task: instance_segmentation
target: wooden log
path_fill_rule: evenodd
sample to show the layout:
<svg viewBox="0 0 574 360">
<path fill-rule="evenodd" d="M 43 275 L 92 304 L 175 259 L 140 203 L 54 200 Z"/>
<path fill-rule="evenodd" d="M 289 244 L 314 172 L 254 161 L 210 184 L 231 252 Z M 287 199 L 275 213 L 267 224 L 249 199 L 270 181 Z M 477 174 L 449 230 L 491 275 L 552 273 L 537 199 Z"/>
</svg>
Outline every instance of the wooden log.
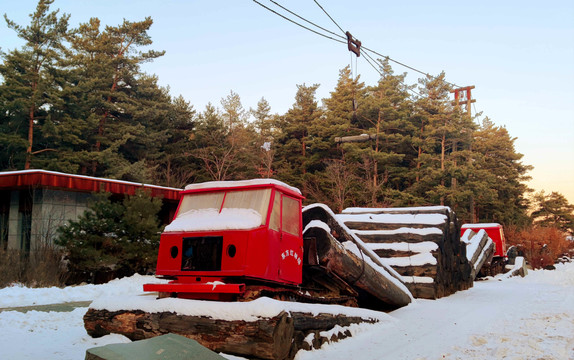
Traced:
<svg viewBox="0 0 574 360">
<path fill-rule="evenodd" d="M 437 295 L 437 288 L 435 283 L 406 283 L 407 286 L 413 295 L 417 298 L 428 299 L 433 300 L 439 298 Z"/>
<path fill-rule="evenodd" d="M 110 312 L 106 310 L 96 310 L 90 308 L 84 317 L 85 329 L 91 337 L 98 337 L 112 333 L 121 334 L 133 340 L 143 339 L 169 333 L 175 333 L 195 340 L 204 346 L 214 351 L 245 356 L 251 356 L 263 359 L 286 359 L 290 352 L 294 329 L 293 320 L 285 311 L 274 317 L 251 322 L 241 321 L 229 321 L 213 319 L 207 317 L 185 316 L 170 312 L 148 313 L 141 311 L 120 311 Z"/>
<path fill-rule="evenodd" d="M 388 223 L 370 222 L 366 222 L 351 220 L 347 220 L 343 222 L 346 226 L 353 230 L 396 230 L 402 228 L 425 229 L 425 228 L 434 227 L 441 228 L 445 226 L 444 224 L 432 224 L 410 223 Z"/>
<path fill-rule="evenodd" d="M 430 277 L 436 280 L 437 273 L 441 270 L 435 265 L 426 264 L 428 265 L 412 266 L 408 266 L 402 267 L 396 266 L 392 267 L 402 276 L 415 276 Z"/>
<path fill-rule="evenodd" d="M 373 233 L 365 234 L 358 232 L 354 232 L 360 239 L 366 243 L 394 243 L 398 242 L 413 243 L 419 243 L 425 241 L 429 241 L 437 243 L 443 241 L 443 233 L 431 233 L 423 235 L 410 232 L 406 232 L 396 233 L 387 234 L 382 232 L 378 233 Z"/>
<path fill-rule="evenodd" d="M 377 139 L 377 134 L 362 134 L 360 135 L 351 136 L 339 137 L 335 137 L 335 143 L 346 143 L 365 142 Z"/>
<path fill-rule="evenodd" d="M 390 249 L 375 249 L 373 250 L 379 257 L 384 258 L 394 258 L 409 257 L 420 253 L 417 252 L 411 251 L 402 251 Z"/>
</svg>

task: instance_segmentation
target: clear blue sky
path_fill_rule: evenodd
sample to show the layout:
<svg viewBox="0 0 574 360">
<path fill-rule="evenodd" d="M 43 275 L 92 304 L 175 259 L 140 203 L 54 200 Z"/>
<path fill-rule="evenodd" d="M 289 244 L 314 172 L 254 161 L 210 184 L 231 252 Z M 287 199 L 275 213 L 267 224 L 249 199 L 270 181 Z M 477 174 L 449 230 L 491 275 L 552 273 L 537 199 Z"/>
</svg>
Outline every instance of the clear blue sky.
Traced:
<svg viewBox="0 0 574 360">
<path fill-rule="evenodd" d="M 349 31 L 367 47 L 433 75 L 445 71 L 447 80 L 460 86 L 476 85 L 473 96 L 477 101 L 472 111 L 481 111 L 498 125 L 505 126 L 516 141 L 517 151 L 525 155 L 522 162 L 535 166 L 530 184 L 535 190 L 559 191 L 574 204 L 574 1 L 488 0 L 476 2 L 415 0 L 406 2 L 318 0 L 343 29 Z M 152 49 L 166 50 L 166 55 L 145 66 L 144 71 L 158 75 L 161 85 L 170 87 L 172 96 L 182 95 L 201 112 L 209 101 L 215 105 L 232 90 L 240 95 L 244 108 L 254 108 L 261 97 L 266 97 L 274 113 L 284 113 L 293 103 L 297 84 L 319 84 L 318 99 L 327 98 L 336 84 L 339 70 L 350 64 L 352 58 L 345 45 L 320 37 L 282 19 L 249 0 L 200 1 L 168 0 L 156 1 L 112 0 L 56 0 L 52 8 L 71 14 L 72 26 L 96 16 L 106 25 L 118 25 L 125 19 L 136 22 L 150 16 L 155 20 L 150 33 L 154 42 Z M 298 14 L 335 32 L 340 31 L 312 0 L 275 0 Z M 38 1 L 32 0 L 0 0 L 0 12 L 21 25 L 27 25 Z M 13 31 L 7 28 L 3 18 L 0 22 L 0 46 L 5 52 L 21 45 Z M 378 75 L 361 56 L 357 64 L 358 73 L 367 85 L 375 85 Z M 408 83 L 416 83 L 420 75 L 409 71 Z M 392 65 L 397 74 L 408 70 L 398 65 Z M 263 4 L 276 8 L 269 0 L 258 0 Z"/>
</svg>

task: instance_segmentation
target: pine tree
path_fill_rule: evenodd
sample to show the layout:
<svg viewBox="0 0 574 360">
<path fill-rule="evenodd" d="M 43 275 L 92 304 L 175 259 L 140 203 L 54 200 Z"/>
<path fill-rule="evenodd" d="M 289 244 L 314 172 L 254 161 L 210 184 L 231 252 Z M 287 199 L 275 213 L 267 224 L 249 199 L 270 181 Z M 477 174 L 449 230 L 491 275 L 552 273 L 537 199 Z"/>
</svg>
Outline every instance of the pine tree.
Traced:
<svg viewBox="0 0 574 360">
<path fill-rule="evenodd" d="M 366 95 L 359 105 L 359 115 L 355 122 L 357 126 L 370 135 L 372 139 L 368 143 L 348 145 L 348 149 L 354 149 L 362 166 L 365 179 L 365 200 L 371 206 L 390 206 L 402 203 L 402 193 L 408 183 L 406 177 L 409 163 L 409 159 L 413 157 L 410 145 L 410 136 L 414 129 L 410 121 L 412 109 L 408 87 L 404 83 L 406 74 L 395 75 L 387 60 L 380 62 L 381 76 L 377 85 L 367 88 Z"/>
<path fill-rule="evenodd" d="M 192 154 L 203 163 L 204 173 L 198 175 L 197 181 L 214 180 L 219 181 L 250 178 L 255 177 L 256 170 L 254 130 L 238 123 L 230 124 L 227 119 L 212 105 L 208 104 L 204 113 L 200 114 L 194 136 L 195 149 Z"/>
<path fill-rule="evenodd" d="M 533 168 L 521 162 L 523 155 L 516 152 L 514 145 L 516 138 L 511 138 L 506 128 L 496 126 L 486 117 L 479 129 L 473 133 L 472 152 L 473 162 L 469 183 L 474 195 L 476 216 L 480 221 L 497 222 L 508 224 L 522 225 L 527 221 L 526 212 L 528 205 L 525 195 L 529 191 L 524 182 L 530 178 L 525 174 Z"/>
<path fill-rule="evenodd" d="M 418 154 L 416 160 L 416 180 L 410 190 L 416 196 L 428 204 L 438 204 L 445 205 L 445 197 L 451 180 L 446 170 L 448 165 L 447 152 L 453 151 L 449 146 L 449 140 L 454 130 L 453 124 L 455 115 L 449 99 L 450 86 L 444 81 L 445 76 L 444 72 L 438 76 L 419 79 L 419 92 L 422 96 L 417 101 L 418 114 L 414 118 L 417 122 L 417 126 L 420 130 L 417 137 Z"/>
<path fill-rule="evenodd" d="M 535 209 L 531 215 L 534 225 L 559 228 L 562 231 L 574 236 L 574 205 L 570 204 L 564 196 L 557 192 L 552 192 L 547 195 L 542 191 L 534 195 Z"/>
<path fill-rule="evenodd" d="M 56 151 L 52 148 L 38 148 L 36 130 L 43 127 L 52 107 L 54 99 L 58 97 L 59 89 L 55 79 L 58 63 L 64 50 L 63 41 L 68 32 L 68 23 L 69 15 L 65 14 L 58 18 L 58 10 L 50 12 L 50 6 L 54 0 L 40 0 L 34 13 L 30 14 L 31 21 L 29 25 L 25 27 L 17 24 L 5 15 L 7 26 L 15 31 L 25 44 L 21 50 L 14 50 L 4 55 L 4 62 L 0 67 L 0 74 L 5 81 L 0 87 L 0 101 L 4 115 L 8 117 L 8 122 L 4 125 L 11 135 L 3 135 L 0 139 L 8 152 L 7 157 L 19 169 L 22 165 L 26 169 L 30 169 L 33 155 L 47 151 Z M 22 150 L 23 141 L 18 138 L 25 134 L 27 140 L 24 164 L 13 162 L 23 157 L 18 153 Z"/>
<path fill-rule="evenodd" d="M 139 141 L 145 142 L 146 130 L 134 110 L 149 111 L 140 101 L 145 99 L 146 91 L 158 92 L 157 78 L 140 74 L 140 64 L 155 59 L 165 53 L 152 50 L 143 53 L 139 48 L 153 44 L 147 32 L 154 21 L 149 17 L 139 22 L 132 22 L 125 20 L 120 26 L 107 26 L 104 31 L 100 31 L 100 21 L 94 18 L 79 27 L 71 39 L 73 55 L 69 63 L 76 71 L 78 79 L 77 91 L 82 92 L 90 88 L 89 93 L 82 98 L 85 115 L 95 127 L 88 141 L 92 147 L 88 154 L 90 164 L 86 169 L 89 174 L 98 176 L 102 175 L 129 180 L 147 180 L 152 175 L 146 169 L 145 161 L 137 154 L 137 150 L 145 146 L 137 146 Z M 158 101 L 165 104 L 168 98 L 160 94 L 164 99 Z M 163 116 L 168 111 L 164 105 Z"/>
<path fill-rule="evenodd" d="M 275 172 L 274 164 L 276 149 L 277 145 L 274 140 L 274 135 L 276 131 L 274 124 L 276 117 L 271 114 L 271 109 L 269 104 L 263 97 L 257 104 L 257 109 L 251 109 L 250 112 L 254 118 L 254 125 L 257 132 L 257 137 L 256 146 L 258 150 L 258 157 L 257 174 L 262 177 L 270 179 Z"/>
<path fill-rule="evenodd" d="M 154 174 L 155 183 L 173 187 L 182 187 L 190 182 L 197 170 L 198 166 L 194 163 L 192 155 L 193 147 L 192 137 L 196 119 L 196 113 L 192 105 L 181 96 L 171 100 L 170 109 L 165 117 L 156 122 L 158 130 L 165 129 L 167 138 L 158 144 L 160 148 L 158 153 L 151 162 L 154 167 Z"/>
<path fill-rule="evenodd" d="M 317 84 L 310 86 L 302 85 L 297 85 L 297 92 L 295 98 L 295 102 L 285 115 L 278 119 L 277 127 L 280 132 L 277 140 L 282 149 L 278 154 L 277 168 L 278 168 L 277 176 L 283 181 L 301 188 L 305 194 L 304 182 L 305 174 L 318 164 L 317 159 L 311 159 L 308 153 L 308 149 L 312 139 L 309 133 L 309 126 L 322 116 L 322 111 L 319 107 L 315 97 L 315 93 L 319 85 Z"/>
<path fill-rule="evenodd" d="M 135 273 L 146 274 L 155 268 L 157 250 L 161 228 L 158 216 L 162 203 L 160 199 L 151 197 L 144 192 L 138 191 L 133 196 L 128 196 L 121 202 L 114 202 L 110 200 L 110 194 L 100 193 L 84 214 L 76 221 L 69 221 L 68 225 L 61 227 L 57 244 L 65 248 L 70 270 L 76 274 L 92 274 L 92 280 L 98 272 L 114 272 L 116 276 L 129 276 Z"/>
</svg>

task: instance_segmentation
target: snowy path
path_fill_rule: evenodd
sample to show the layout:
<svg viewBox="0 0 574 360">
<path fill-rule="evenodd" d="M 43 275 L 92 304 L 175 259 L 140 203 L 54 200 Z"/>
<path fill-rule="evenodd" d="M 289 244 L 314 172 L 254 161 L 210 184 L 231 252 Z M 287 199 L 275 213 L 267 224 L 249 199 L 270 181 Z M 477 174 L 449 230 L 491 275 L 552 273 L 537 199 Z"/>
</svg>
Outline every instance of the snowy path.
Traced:
<svg viewBox="0 0 574 360">
<path fill-rule="evenodd" d="M 574 263 L 558 266 L 556 271 L 531 271 L 526 278 L 513 278 L 503 281 L 492 280 L 475 283 L 473 288 L 436 301 L 420 300 L 406 307 L 390 313 L 391 321 L 373 325 L 362 325 L 355 328 L 353 337 L 337 343 L 326 345 L 320 350 L 298 353 L 296 360 L 323 359 L 335 360 L 406 359 L 554 359 L 559 360 L 574 359 Z M 87 348 L 111 343 L 130 342 L 124 336 L 111 335 L 98 339 L 91 339 L 84 330 L 82 318 L 88 308 L 79 308 L 71 312 L 30 312 L 4 311 L 0 313 L 0 346 L 3 350 L 2 358 L 10 359 L 83 359 Z M 21 305 L 37 305 L 70 301 L 85 301 L 106 294 L 128 294 L 141 290 L 141 284 L 151 278 L 135 277 L 97 286 L 72 287 L 64 289 L 38 289 L 12 288 L 0 289 L 0 308 Z"/>
<path fill-rule="evenodd" d="M 398 321 L 393 325 L 380 328 L 375 325 L 366 333 L 356 335 L 352 341 L 329 345 L 320 351 L 298 354 L 297 360 L 320 359 L 419 359 L 574 359 L 574 267 L 570 264 L 559 272 L 540 271 L 532 272 L 525 278 L 514 278 L 503 281 L 490 280 L 476 283 L 473 288 L 436 301 L 428 300 L 419 300 L 414 304 L 391 313 Z"/>
</svg>

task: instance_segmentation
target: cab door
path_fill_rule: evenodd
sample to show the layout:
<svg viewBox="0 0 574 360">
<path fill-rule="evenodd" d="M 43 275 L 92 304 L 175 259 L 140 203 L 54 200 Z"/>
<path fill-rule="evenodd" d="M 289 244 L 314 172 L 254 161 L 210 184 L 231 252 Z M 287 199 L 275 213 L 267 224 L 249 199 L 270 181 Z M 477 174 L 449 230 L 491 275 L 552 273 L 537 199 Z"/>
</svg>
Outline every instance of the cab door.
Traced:
<svg viewBox="0 0 574 360">
<path fill-rule="evenodd" d="M 279 273 L 279 277 L 283 280 L 293 283 L 300 284 L 302 280 L 303 247 L 301 223 L 301 202 L 300 200 L 281 193 L 281 207 L 280 244 Z"/>
</svg>

